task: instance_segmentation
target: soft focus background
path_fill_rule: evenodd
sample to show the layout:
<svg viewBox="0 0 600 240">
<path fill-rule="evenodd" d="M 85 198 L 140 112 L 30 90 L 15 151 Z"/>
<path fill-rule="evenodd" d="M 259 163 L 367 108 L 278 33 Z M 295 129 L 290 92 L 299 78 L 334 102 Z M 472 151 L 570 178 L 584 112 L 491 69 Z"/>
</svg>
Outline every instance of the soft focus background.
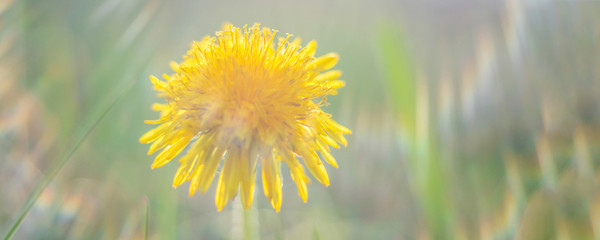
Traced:
<svg viewBox="0 0 600 240">
<path fill-rule="evenodd" d="M 0 236 L 4 236 L 23 212 L 36 189 L 70 155 L 66 163 L 44 189 L 15 234 L 14 239 L 143 239 L 146 232 L 150 239 L 600 239 L 600 1 L 412 1 L 316 1 L 165 1 L 0 0 Z M 234 201 L 219 213 L 214 204 L 215 181 L 207 194 L 187 197 L 187 183 L 176 190 L 170 186 L 178 164 L 174 162 L 155 170 L 149 169 L 154 157 L 145 155 L 148 147 L 137 140 L 149 128 L 142 120 L 158 118 L 149 106 L 158 100 L 147 76 L 171 73 L 168 61 L 179 61 L 193 41 L 215 33 L 225 21 L 240 26 L 256 22 L 319 43 L 318 55 L 336 51 L 342 57 L 338 65 L 347 84 L 326 109 L 339 122 L 353 130 L 347 147 L 332 152 L 341 167 L 337 169 L 327 166 L 332 186 L 324 187 L 314 181 L 309 187 L 309 201 L 303 204 L 285 166 L 282 211 L 276 214 L 258 186 L 252 210 L 242 212 Z"/>
</svg>

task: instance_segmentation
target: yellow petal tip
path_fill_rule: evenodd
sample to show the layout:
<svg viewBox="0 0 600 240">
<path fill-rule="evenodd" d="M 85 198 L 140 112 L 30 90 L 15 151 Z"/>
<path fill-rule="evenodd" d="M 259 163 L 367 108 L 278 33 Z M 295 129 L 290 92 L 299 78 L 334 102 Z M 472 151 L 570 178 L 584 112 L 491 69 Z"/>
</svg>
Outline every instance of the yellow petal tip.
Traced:
<svg viewBox="0 0 600 240">
<path fill-rule="evenodd" d="M 308 198 L 307 193 L 302 193 L 304 194 L 300 194 L 300 196 L 303 202 L 306 203 L 307 201 L 307 196 Z"/>
</svg>

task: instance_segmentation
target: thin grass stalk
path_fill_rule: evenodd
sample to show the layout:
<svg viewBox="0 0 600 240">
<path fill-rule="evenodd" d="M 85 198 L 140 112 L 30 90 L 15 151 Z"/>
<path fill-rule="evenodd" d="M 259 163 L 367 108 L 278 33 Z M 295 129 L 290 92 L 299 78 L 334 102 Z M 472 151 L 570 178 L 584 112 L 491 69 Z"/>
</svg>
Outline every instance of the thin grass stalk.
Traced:
<svg viewBox="0 0 600 240">
<path fill-rule="evenodd" d="M 144 234 L 144 239 L 147 240 L 148 238 L 148 232 L 149 214 L 149 200 L 147 196 L 144 196 L 145 210 L 145 220 L 143 228 Z"/>
<path fill-rule="evenodd" d="M 122 92 L 117 95 L 109 105 L 92 124 L 92 125 L 85 130 L 77 140 L 74 145 L 61 160 L 54 165 L 51 170 L 38 184 L 27 200 L 18 217 L 5 236 L 4 240 L 11 239 L 19 228 L 35 203 L 43 191 L 59 172 L 77 150 L 81 144 L 89 135 L 106 115 L 135 83 L 133 80 L 127 87 L 123 88 Z"/>
</svg>

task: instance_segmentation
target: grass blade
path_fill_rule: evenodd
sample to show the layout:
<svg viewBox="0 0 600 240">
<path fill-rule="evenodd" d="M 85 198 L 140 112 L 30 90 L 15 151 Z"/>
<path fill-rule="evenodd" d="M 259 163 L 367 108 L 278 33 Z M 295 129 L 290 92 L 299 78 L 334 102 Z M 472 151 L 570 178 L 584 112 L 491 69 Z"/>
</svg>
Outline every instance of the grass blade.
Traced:
<svg viewBox="0 0 600 240">
<path fill-rule="evenodd" d="M 438 145 L 438 137 L 435 125 L 431 124 L 429 119 L 435 119 L 435 114 L 429 101 L 430 90 L 426 80 L 418 80 L 415 72 L 412 58 L 405 42 L 404 34 L 394 26 L 384 24 L 379 28 L 378 37 L 385 77 L 394 101 L 399 120 L 398 126 L 399 132 L 408 148 L 407 162 L 415 182 L 413 188 L 418 199 L 422 204 L 424 216 L 428 231 L 432 233 L 433 239 L 444 239 L 449 235 L 450 209 L 446 194 L 446 183 Z"/>
<path fill-rule="evenodd" d="M 29 197 L 22 209 L 17 219 L 5 236 L 4 240 L 11 239 L 19 228 L 42 192 L 54 178 L 77 150 L 81 144 L 95 128 L 98 124 L 125 94 L 133 86 L 136 81 L 131 81 L 128 87 L 121 88 L 123 89 L 105 109 L 95 121 L 81 135 L 77 140 L 75 144 L 59 162 L 51 168 L 51 170 L 36 187 Z"/>
</svg>

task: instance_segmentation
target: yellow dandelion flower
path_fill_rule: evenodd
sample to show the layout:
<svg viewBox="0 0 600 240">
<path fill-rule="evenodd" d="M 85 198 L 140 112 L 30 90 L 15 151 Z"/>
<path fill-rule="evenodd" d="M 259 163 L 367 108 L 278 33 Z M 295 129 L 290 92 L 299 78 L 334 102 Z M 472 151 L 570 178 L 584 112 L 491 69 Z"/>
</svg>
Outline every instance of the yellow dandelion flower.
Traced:
<svg viewBox="0 0 600 240">
<path fill-rule="evenodd" d="M 289 36 L 275 40 L 276 31 L 257 25 L 240 29 L 227 24 L 213 37 L 205 37 L 201 42 L 194 42 L 181 63 L 171 63 L 174 75 L 163 75 L 164 81 L 152 76 L 150 78 L 159 96 L 165 98 L 167 104 L 154 104 L 153 108 L 161 113 L 160 119 L 145 122 L 159 125 L 139 138 L 142 143 L 151 143 L 148 155 L 160 150 L 151 168 L 162 166 L 187 149 L 179 160 L 180 166 L 175 175 L 173 185 L 175 188 L 186 181 L 190 181 L 189 195 L 193 195 L 199 188 L 203 193 L 209 188 L 221 161 L 223 162 L 218 179 L 216 194 L 216 205 L 219 211 L 240 192 L 242 203 L 248 209 L 252 203 L 257 169 L 260 165 L 264 193 L 276 210 L 280 210 L 282 195 L 281 163 L 287 164 L 302 200 L 307 201 L 307 184 L 309 180 L 299 159 L 300 158 L 313 176 L 325 186 L 329 186 L 329 179 L 321 158 L 336 168 L 337 163 L 330 153 L 329 145 L 336 148 L 347 143 L 343 135 L 352 132 L 333 120 L 319 108 L 326 105 L 326 95 L 335 95 L 344 82 L 336 79 L 342 74 L 337 70 L 325 71 L 337 64 L 338 54 L 330 53 L 315 59 L 316 42 L 311 41 L 302 49 L 299 38 L 291 41 Z"/>
</svg>

